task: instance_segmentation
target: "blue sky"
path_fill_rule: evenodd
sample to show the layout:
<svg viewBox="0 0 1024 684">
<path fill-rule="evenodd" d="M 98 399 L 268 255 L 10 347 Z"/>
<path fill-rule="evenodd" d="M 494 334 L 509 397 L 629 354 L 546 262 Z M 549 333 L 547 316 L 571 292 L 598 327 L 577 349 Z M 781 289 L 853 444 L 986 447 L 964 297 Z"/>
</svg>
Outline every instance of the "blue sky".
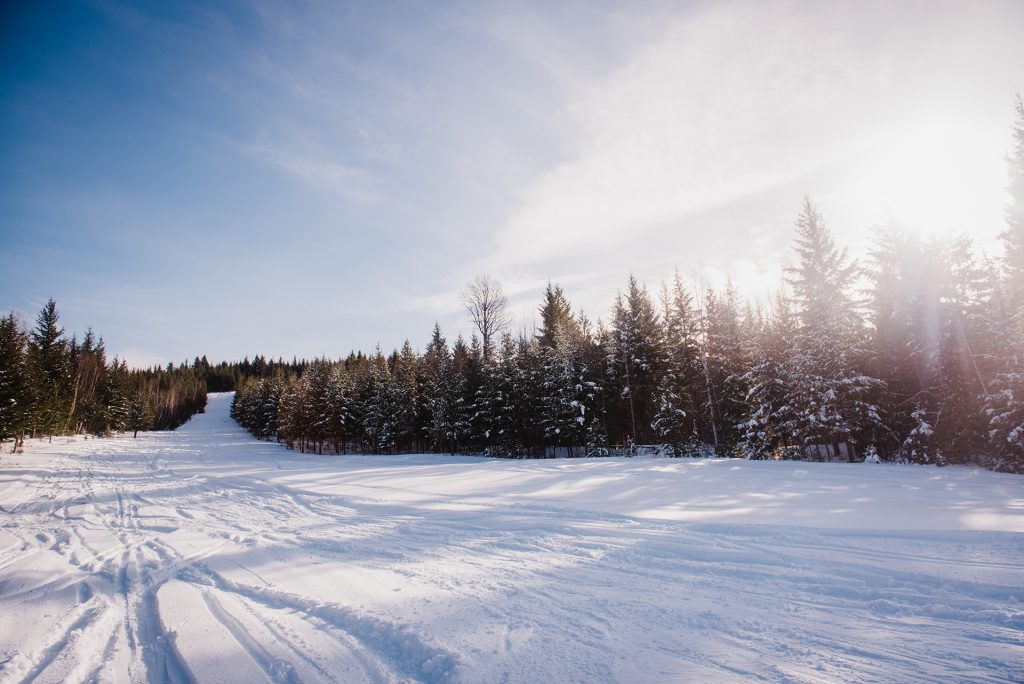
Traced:
<svg viewBox="0 0 1024 684">
<path fill-rule="evenodd" d="M 888 220 L 940 235 L 967 231 L 989 252 L 1001 227 L 1003 167 L 1015 92 L 1023 89 L 1022 3 L 742 2 L 552 3 L 124 3 L 100 0 L 59 6 L 36 2 L 0 11 L 0 305 L 31 318 L 49 296 L 56 297 L 69 331 L 91 325 L 136 365 L 194 357 L 239 358 L 247 354 L 339 356 L 352 348 L 394 347 L 407 337 L 422 347 L 436 318 L 450 335 L 470 331 L 456 294 L 474 274 L 487 272 L 505 284 L 519 326 L 528 326 L 545 280 L 554 279 L 594 317 L 602 315 L 631 270 L 654 288 L 675 269 L 716 283 L 729 273 L 750 296 L 765 296 L 786 258 L 795 213 L 805 192 L 816 198 L 841 241 L 863 249 L 867 226 Z"/>
</svg>

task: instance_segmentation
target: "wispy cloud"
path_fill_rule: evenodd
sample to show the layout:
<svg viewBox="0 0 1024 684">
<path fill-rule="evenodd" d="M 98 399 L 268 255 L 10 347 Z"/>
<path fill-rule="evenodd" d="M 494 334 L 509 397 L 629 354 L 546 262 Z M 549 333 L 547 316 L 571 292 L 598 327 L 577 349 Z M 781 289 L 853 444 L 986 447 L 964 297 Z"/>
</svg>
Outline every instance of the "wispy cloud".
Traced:
<svg viewBox="0 0 1024 684">
<path fill-rule="evenodd" d="M 569 66 L 579 45 L 567 45 L 561 54 L 529 37 L 518 43 L 559 75 L 564 106 L 550 118 L 560 125 L 560 159 L 522 185 L 493 238 L 493 250 L 467 268 L 467 273 L 485 271 L 524 281 L 544 277 L 561 278 L 585 265 L 592 271 L 633 271 L 649 281 L 668 276 L 673 261 L 685 271 L 699 264 L 709 273 L 730 273 L 748 293 L 774 278 L 788 249 L 794 215 L 805 192 L 818 197 L 842 242 L 863 234 L 873 200 L 858 191 L 857 173 L 871 173 L 894 140 L 972 101 L 974 126 L 982 124 L 981 109 L 1009 114 L 1008 65 L 993 67 L 979 36 L 1003 54 L 1013 53 L 1009 31 L 1000 29 L 1014 12 L 1009 5 L 990 5 L 968 14 L 957 3 L 829 3 L 735 0 L 646 13 L 660 21 L 635 21 L 619 49 L 628 56 L 605 73 L 573 73 Z M 984 74 L 985 88 L 976 87 L 964 73 Z M 607 299 L 619 282 L 591 291 Z M 993 213 L 971 205 L 973 215 L 989 218 Z M 1005 132 L 1001 125 L 992 127 L 1000 140 Z M 1002 98 L 992 82 L 1002 79 Z"/>
<path fill-rule="evenodd" d="M 676 268 L 718 281 L 730 274 L 745 293 L 775 286 L 802 194 L 814 195 L 841 243 L 864 233 L 885 200 L 928 222 L 968 216 L 974 237 L 995 236 L 1002 227 L 1001 198 L 980 188 L 996 185 L 1024 55 L 1021 2 L 745 0 L 619 2 L 277 3 L 135 5 L 118 0 L 93 0 L 82 12 L 38 13 L 22 53 L 24 77 L 41 80 L 8 100 L 0 213 L 12 256 L 0 280 L 14 307 L 30 311 L 51 292 L 63 302 L 69 292 L 124 302 L 121 310 L 85 320 L 126 349 L 149 349 L 169 360 L 191 343 L 212 356 L 262 352 L 311 355 L 425 336 L 436 317 L 449 333 L 468 329 L 456 295 L 472 276 L 486 272 L 503 282 L 518 321 L 530 322 L 545 280 L 554 279 L 595 318 L 603 314 L 630 271 L 654 288 Z M 149 307 L 160 314 L 135 331 L 126 312 Z M 109 288 L 125 282 L 152 289 L 134 299 Z M 60 111 L 82 112 L 71 126 L 52 118 Z M 103 40 L 81 33 L 81 21 L 93 21 Z M 261 267 L 274 243 L 273 278 Z M 907 187 L 924 163 L 936 167 Z M 958 189 L 937 198 L 936 183 Z M 982 142 L 965 133 L 992 131 Z M 963 163 L 947 174 L 950 155 Z"/>
<path fill-rule="evenodd" d="M 497 237 L 496 262 L 514 263 L 571 253 L 583 244 L 604 249 L 630 242 L 696 212 L 702 212 L 799 178 L 842 154 L 845 140 L 829 131 L 854 115 L 849 109 L 877 73 L 871 64 L 854 66 L 841 36 L 824 28 L 837 20 L 824 10 L 796 13 L 775 5 L 734 3 L 714 5 L 690 15 L 680 16 L 649 39 L 626 64 L 609 75 L 579 86 L 567 108 L 571 123 L 565 132 L 576 141 L 574 151 L 523 189 L 519 205 Z"/>
<path fill-rule="evenodd" d="M 312 156 L 292 147 L 259 142 L 242 145 L 238 148 L 247 155 L 278 168 L 315 187 L 353 202 L 364 203 L 374 203 L 382 197 L 377 177 L 366 169 L 341 163 L 329 158 Z"/>
</svg>

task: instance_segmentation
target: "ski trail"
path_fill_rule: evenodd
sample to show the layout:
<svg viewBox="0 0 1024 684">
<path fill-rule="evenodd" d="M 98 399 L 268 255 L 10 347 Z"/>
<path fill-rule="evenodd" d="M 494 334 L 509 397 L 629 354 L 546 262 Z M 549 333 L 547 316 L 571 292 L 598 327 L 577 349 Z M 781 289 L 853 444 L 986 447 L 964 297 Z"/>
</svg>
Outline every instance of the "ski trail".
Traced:
<svg viewBox="0 0 1024 684">
<path fill-rule="evenodd" d="M 343 633 L 372 650 L 382 661 L 390 664 L 396 671 L 419 681 L 432 682 L 455 682 L 460 680 L 460 656 L 442 646 L 430 643 L 420 634 L 408 625 L 386 621 L 374 616 L 362 615 L 340 605 L 327 603 L 265 587 L 259 587 L 230 580 L 219 573 L 206 569 L 217 588 L 240 596 L 274 610 L 288 609 L 322 621 L 335 630 Z"/>
</svg>

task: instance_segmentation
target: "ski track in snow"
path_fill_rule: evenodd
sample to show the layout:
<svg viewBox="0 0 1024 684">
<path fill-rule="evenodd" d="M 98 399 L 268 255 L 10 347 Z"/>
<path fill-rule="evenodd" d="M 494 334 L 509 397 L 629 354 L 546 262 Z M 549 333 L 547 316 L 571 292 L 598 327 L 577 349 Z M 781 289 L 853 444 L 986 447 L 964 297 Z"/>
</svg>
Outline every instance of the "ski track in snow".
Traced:
<svg viewBox="0 0 1024 684">
<path fill-rule="evenodd" d="M 227 415 L 231 395 L 211 395 L 208 410 L 177 431 L 103 440 L 76 438 L 30 443 L 25 454 L 0 456 L 0 682 L 632 682 L 729 681 L 843 682 L 1024 681 L 1024 478 L 969 469 L 832 464 L 662 460 L 497 461 L 449 456 L 310 456 L 251 439 Z"/>
</svg>

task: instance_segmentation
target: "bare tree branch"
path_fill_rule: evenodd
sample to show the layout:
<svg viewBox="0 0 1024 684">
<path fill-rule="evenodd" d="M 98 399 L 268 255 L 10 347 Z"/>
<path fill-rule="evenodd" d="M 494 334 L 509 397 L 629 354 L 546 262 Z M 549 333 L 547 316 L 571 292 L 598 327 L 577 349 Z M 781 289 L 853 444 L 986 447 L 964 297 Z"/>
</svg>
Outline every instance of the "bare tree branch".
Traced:
<svg viewBox="0 0 1024 684">
<path fill-rule="evenodd" d="M 486 275 L 479 275 L 471 281 L 461 296 L 461 300 L 482 338 L 484 358 L 489 360 L 493 352 L 494 339 L 511 323 L 507 311 L 507 300 L 498 281 Z"/>
</svg>

